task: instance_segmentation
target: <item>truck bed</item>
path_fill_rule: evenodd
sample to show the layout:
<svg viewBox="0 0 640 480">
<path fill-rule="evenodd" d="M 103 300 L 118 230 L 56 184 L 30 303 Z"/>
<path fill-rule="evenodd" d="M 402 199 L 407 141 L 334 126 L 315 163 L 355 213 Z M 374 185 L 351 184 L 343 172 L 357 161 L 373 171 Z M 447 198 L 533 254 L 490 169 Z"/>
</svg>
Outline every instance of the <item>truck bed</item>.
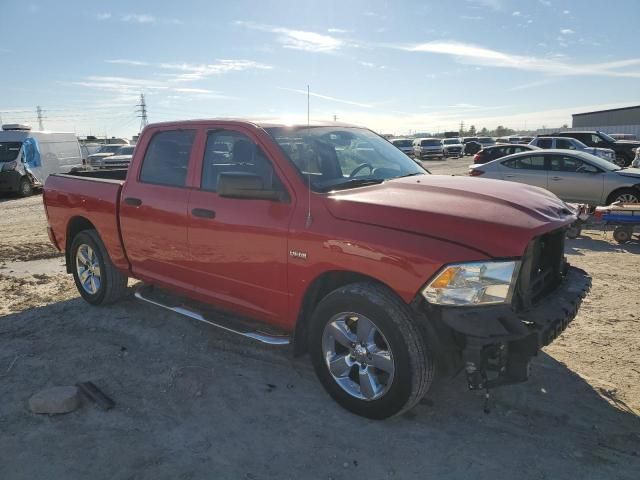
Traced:
<svg viewBox="0 0 640 480">
<path fill-rule="evenodd" d="M 106 170 L 104 171 L 78 171 L 66 174 L 53 174 L 47 178 L 43 193 L 43 201 L 47 215 L 49 235 L 60 251 L 69 252 L 67 238 L 71 237 L 75 228 L 81 229 L 94 227 L 99 232 L 114 265 L 124 271 L 129 271 L 129 264 L 125 254 L 121 239 L 118 212 L 121 192 L 127 170 Z"/>
</svg>

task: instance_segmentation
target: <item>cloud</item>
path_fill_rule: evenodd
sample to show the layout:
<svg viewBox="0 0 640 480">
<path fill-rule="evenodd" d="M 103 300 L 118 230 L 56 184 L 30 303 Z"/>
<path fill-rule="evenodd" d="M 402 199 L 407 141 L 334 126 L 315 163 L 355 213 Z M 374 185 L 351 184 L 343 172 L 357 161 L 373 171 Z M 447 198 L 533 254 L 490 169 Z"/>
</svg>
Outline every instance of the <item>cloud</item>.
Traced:
<svg viewBox="0 0 640 480">
<path fill-rule="evenodd" d="M 570 35 L 575 34 L 575 31 L 571 29 L 566 28 L 561 30 L 561 34 L 566 35 Z"/>
<path fill-rule="evenodd" d="M 567 15 L 571 13 L 570 12 L 569 10 L 565 10 L 564 9 L 563 14 Z"/>
<path fill-rule="evenodd" d="M 640 71 L 619 71 L 618 68 L 640 65 L 640 58 L 630 59 L 617 62 L 594 64 L 578 64 L 565 62 L 558 59 L 518 55 L 498 51 L 471 44 L 449 41 L 434 41 L 420 44 L 408 45 L 386 45 L 386 46 L 412 52 L 431 53 L 451 56 L 461 63 L 479 66 L 486 66 L 538 72 L 554 75 L 583 75 L 640 78 Z"/>
<path fill-rule="evenodd" d="M 272 33 L 277 35 L 277 41 L 285 48 L 300 50 L 311 52 L 320 52 L 324 53 L 333 52 L 344 46 L 345 42 L 332 36 L 317 33 L 309 31 L 289 29 L 289 28 L 275 26 L 242 21 L 236 21 L 235 24 L 241 26 L 255 30 Z"/>
<path fill-rule="evenodd" d="M 519 11 L 514 11 L 512 14 L 512 16 L 521 16 L 521 12 Z"/>
<path fill-rule="evenodd" d="M 338 28 L 329 28 L 328 27 L 327 32 L 332 33 L 349 33 L 350 31 L 351 30 L 347 30 Z"/>
<path fill-rule="evenodd" d="M 96 19 L 101 20 L 106 20 L 111 18 L 112 16 L 112 14 L 108 12 L 102 12 L 104 13 L 100 13 L 96 14 Z"/>
<path fill-rule="evenodd" d="M 124 22 L 141 23 L 141 24 L 150 23 L 155 23 L 157 19 L 153 16 L 148 14 L 137 14 L 133 13 L 131 14 L 126 14 L 121 16 L 121 20 Z"/>
<path fill-rule="evenodd" d="M 480 7 L 490 8 L 497 11 L 501 11 L 505 8 L 504 0 L 467 0 L 468 3 L 475 4 Z"/>
<path fill-rule="evenodd" d="M 273 68 L 273 66 L 249 60 L 239 60 L 219 59 L 216 63 L 208 64 L 190 64 L 184 63 L 180 64 L 170 63 L 163 63 L 159 65 L 160 69 L 177 71 L 182 73 L 167 73 L 159 75 L 171 78 L 174 81 L 178 82 L 199 80 L 206 77 L 235 71 L 254 70 L 268 70 Z"/>
<path fill-rule="evenodd" d="M 545 6 L 550 7 L 552 4 L 552 2 L 548 0 L 539 0 L 539 3 Z"/>
<path fill-rule="evenodd" d="M 459 18 L 466 20 L 470 20 L 477 21 L 484 20 L 484 17 L 480 16 L 475 16 L 463 15 Z"/>
<path fill-rule="evenodd" d="M 366 108 L 373 108 L 373 105 L 349 100 L 341 99 L 334 97 L 311 92 L 308 94 L 313 97 L 338 103 Z M 304 95 L 306 96 L 308 92 L 305 90 L 294 89 L 281 87 L 278 87 L 279 89 Z"/>
<path fill-rule="evenodd" d="M 106 63 L 117 64 L 129 65 L 134 66 L 146 66 L 150 65 L 146 62 L 134 60 L 122 59 L 114 59 L 112 60 L 105 60 Z"/>
<path fill-rule="evenodd" d="M 375 64 L 371 62 L 362 61 L 358 61 L 358 64 L 371 69 L 375 69 L 382 70 L 386 69 L 386 66 L 382 65 Z"/>
</svg>

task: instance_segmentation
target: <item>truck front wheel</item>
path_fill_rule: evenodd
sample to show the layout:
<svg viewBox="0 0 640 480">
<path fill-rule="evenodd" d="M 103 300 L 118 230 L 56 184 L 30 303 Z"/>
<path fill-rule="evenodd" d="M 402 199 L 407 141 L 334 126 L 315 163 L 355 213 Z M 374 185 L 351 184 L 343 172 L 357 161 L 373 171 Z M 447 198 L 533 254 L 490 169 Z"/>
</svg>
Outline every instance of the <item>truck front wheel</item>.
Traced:
<svg viewBox="0 0 640 480">
<path fill-rule="evenodd" d="M 77 289 L 84 300 L 94 305 L 100 305 L 112 303 L 125 296 L 128 278 L 115 268 L 100 237 L 95 230 L 86 230 L 77 234 L 72 241 L 71 252 L 69 259 L 72 264 L 73 275 Z"/>
<path fill-rule="evenodd" d="M 427 393 L 433 378 L 434 366 L 425 341 L 416 327 L 409 308 L 395 294 L 385 287 L 371 282 L 363 282 L 344 286 L 328 294 L 318 305 L 312 315 L 309 333 L 309 348 L 312 362 L 317 375 L 326 391 L 344 408 L 356 414 L 373 419 L 382 419 L 405 412 L 414 406 Z"/>
<path fill-rule="evenodd" d="M 19 195 L 22 197 L 28 197 L 32 195 L 33 193 L 33 187 L 31 182 L 29 178 L 25 176 L 21 180 L 19 186 Z"/>
</svg>

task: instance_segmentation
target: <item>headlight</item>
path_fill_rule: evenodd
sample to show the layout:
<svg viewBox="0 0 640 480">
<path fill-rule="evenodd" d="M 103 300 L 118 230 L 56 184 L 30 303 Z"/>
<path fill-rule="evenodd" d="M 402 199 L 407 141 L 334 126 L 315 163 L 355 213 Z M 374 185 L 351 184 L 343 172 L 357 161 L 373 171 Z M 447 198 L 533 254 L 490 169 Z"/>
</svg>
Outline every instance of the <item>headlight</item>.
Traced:
<svg viewBox="0 0 640 480">
<path fill-rule="evenodd" d="M 422 291 L 423 296 L 429 303 L 443 305 L 470 306 L 505 303 L 510 300 L 512 289 L 515 284 L 520 263 L 516 261 L 490 261 L 486 262 L 479 262 L 454 264 L 444 267 L 428 285 Z"/>
</svg>

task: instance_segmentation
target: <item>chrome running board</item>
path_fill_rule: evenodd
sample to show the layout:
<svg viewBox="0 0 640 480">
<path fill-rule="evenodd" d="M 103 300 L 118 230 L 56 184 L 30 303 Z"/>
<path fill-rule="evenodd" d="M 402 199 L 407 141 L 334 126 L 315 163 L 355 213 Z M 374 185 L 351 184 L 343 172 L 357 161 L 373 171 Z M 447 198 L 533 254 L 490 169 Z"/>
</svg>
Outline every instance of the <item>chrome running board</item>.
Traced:
<svg viewBox="0 0 640 480">
<path fill-rule="evenodd" d="M 162 303 L 145 295 L 149 290 L 153 289 L 153 286 L 145 285 L 140 285 L 135 292 L 135 297 L 143 301 L 179 314 L 208 324 L 221 329 L 225 331 L 258 341 L 265 344 L 274 345 L 286 345 L 290 344 L 290 337 L 285 335 L 276 335 L 256 330 L 254 331 L 243 331 L 208 320 L 204 315 L 197 311 L 181 305 L 177 306 L 173 306 Z"/>
</svg>

